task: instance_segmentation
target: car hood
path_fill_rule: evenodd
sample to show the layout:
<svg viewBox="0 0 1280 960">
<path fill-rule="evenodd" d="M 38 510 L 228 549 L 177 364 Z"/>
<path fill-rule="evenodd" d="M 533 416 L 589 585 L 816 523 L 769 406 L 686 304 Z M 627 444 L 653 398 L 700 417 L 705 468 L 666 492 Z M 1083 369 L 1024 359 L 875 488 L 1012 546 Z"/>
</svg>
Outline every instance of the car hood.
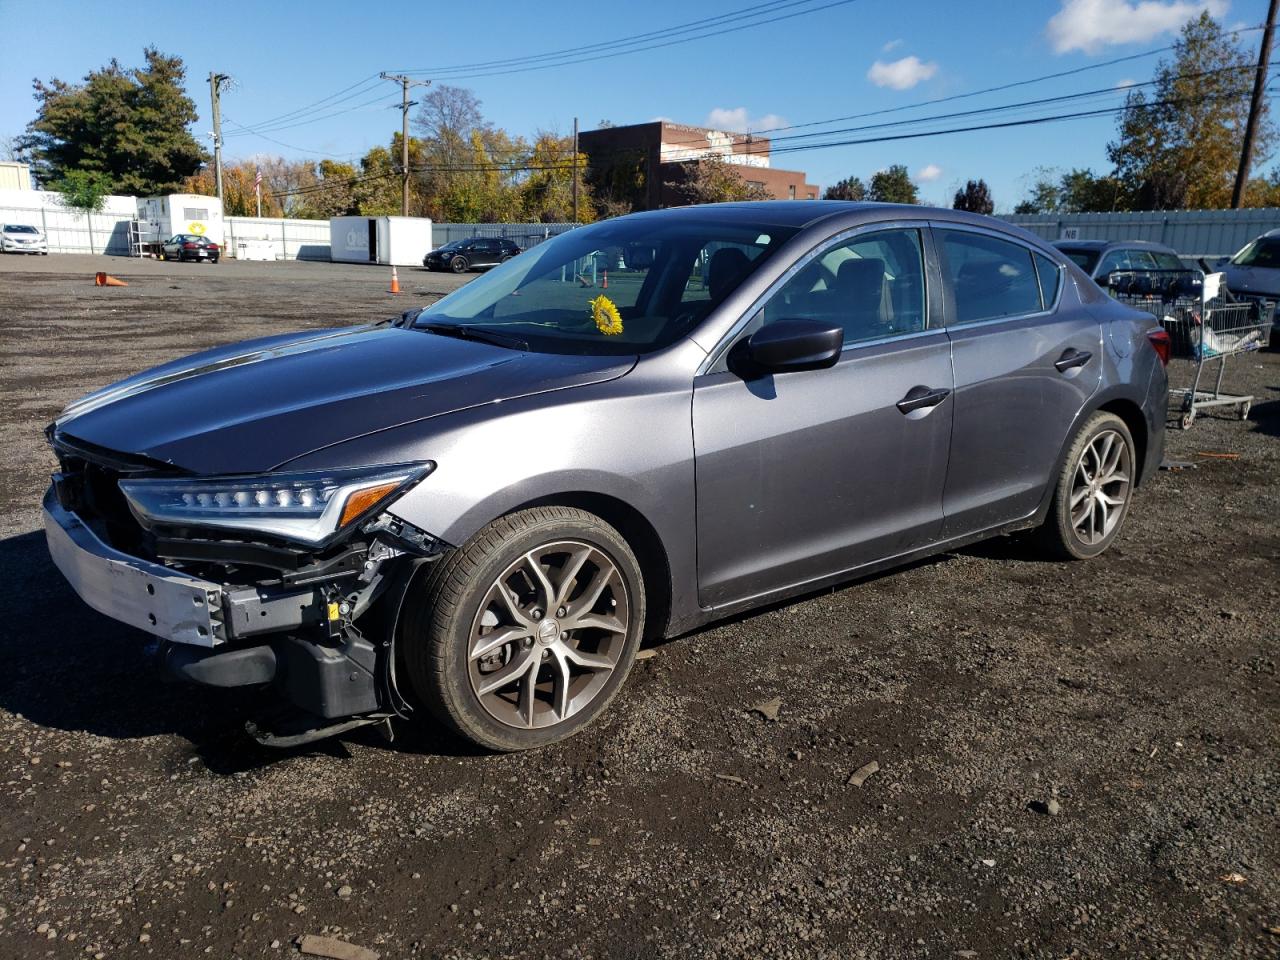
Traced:
<svg viewBox="0 0 1280 960">
<path fill-rule="evenodd" d="M 59 434 L 118 453 L 139 456 L 205 475 L 262 472 L 319 449 L 363 435 L 477 406 L 617 378 L 633 368 L 636 357 L 565 356 L 527 352 L 385 325 L 271 337 L 216 349 L 157 367 L 96 392 L 68 406 L 55 423 Z"/>
<path fill-rule="evenodd" d="M 1280 269 L 1227 265 L 1222 270 L 1227 287 L 1231 292 L 1248 293 L 1273 296 L 1280 293 Z"/>
</svg>

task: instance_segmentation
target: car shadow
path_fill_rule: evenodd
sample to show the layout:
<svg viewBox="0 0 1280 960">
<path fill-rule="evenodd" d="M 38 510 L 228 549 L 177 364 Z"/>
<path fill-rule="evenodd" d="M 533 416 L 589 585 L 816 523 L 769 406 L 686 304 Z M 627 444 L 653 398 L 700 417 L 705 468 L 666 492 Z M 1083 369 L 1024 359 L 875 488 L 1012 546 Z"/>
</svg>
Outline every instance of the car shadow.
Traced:
<svg viewBox="0 0 1280 960">
<path fill-rule="evenodd" d="M 155 638 L 96 613 L 79 599 L 51 561 L 41 530 L 0 539 L 0 574 L 9 586 L 1 610 L 6 628 L 0 635 L 0 708 L 43 727 L 120 740 L 132 740 L 168 734 L 184 739 L 212 773 L 229 774 L 255 769 L 301 753 L 317 753 L 342 758 L 349 756 L 347 743 L 386 746 L 386 739 L 371 726 L 289 750 L 261 747 L 244 732 L 244 720 L 268 713 L 279 704 L 269 690 L 219 690 L 169 680 L 155 661 Z M 449 756 L 467 756 L 469 748 L 440 731 L 398 725 L 393 748 Z"/>
</svg>

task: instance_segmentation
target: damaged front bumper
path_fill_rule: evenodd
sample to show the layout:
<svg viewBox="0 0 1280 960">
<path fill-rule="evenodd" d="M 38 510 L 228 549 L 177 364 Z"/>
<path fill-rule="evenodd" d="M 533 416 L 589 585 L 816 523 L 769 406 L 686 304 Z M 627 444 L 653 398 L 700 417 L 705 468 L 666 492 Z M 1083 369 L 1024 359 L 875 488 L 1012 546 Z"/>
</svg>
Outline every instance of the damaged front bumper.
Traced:
<svg viewBox="0 0 1280 960">
<path fill-rule="evenodd" d="M 353 724 L 332 724 L 343 718 L 379 719 L 408 710 L 395 685 L 394 636 L 399 607 L 415 566 L 438 556 L 445 546 L 414 530 L 410 541 L 394 521 L 389 528 L 385 519 L 367 525 L 372 534 L 349 561 L 303 584 L 282 579 L 246 584 L 223 582 L 126 554 L 106 543 L 80 515 L 62 504 L 52 486 L 43 502 L 45 532 L 52 559 L 77 594 L 97 612 L 161 638 L 159 657 L 166 671 L 176 678 L 212 687 L 271 686 L 313 723 L 312 733 L 323 736 Z M 282 744 L 316 739 L 307 732 L 280 737 L 254 730 L 258 740 Z M 383 599 L 381 616 L 355 622 Z M 217 566 L 204 563 L 195 568 L 206 573 Z M 300 727 L 297 717 L 290 719 L 291 729 Z"/>
</svg>

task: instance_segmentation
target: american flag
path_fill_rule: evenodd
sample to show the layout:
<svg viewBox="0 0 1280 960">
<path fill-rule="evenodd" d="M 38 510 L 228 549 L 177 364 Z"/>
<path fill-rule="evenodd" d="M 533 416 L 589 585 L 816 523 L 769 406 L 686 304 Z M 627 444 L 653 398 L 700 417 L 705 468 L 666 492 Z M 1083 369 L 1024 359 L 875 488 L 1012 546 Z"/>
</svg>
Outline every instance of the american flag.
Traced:
<svg viewBox="0 0 1280 960">
<path fill-rule="evenodd" d="M 255 190 L 260 189 L 262 180 L 260 168 L 255 167 Z"/>
</svg>

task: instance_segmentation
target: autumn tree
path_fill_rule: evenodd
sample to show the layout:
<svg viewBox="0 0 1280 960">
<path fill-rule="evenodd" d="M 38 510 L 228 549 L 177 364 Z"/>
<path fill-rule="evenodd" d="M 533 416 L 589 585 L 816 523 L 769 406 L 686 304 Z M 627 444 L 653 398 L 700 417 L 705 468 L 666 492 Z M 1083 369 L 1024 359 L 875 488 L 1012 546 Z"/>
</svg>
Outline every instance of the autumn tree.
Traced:
<svg viewBox="0 0 1280 960">
<path fill-rule="evenodd" d="M 738 166 L 731 164 L 720 155 L 709 155 L 696 161 L 680 164 L 678 177 L 664 184 L 678 197 L 677 205 L 684 205 L 736 201 L 755 201 L 772 199 L 771 195 L 761 185 L 749 183 L 742 175 Z"/>
<path fill-rule="evenodd" d="M 824 190 L 823 199 L 832 200 L 861 201 L 867 199 L 867 193 L 866 186 L 858 176 L 849 176 Z"/>
<path fill-rule="evenodd" d="M 898 164 L 877 172 L 872 176 L 868 193 L 868 199 L 881 202 L 912 204 L 920 203 L 917 187 L 911 179 L 906 166 Z"/>
<path fill-rule="evenodd" d="M 975 180 L 969 179 L 964 188 L 956 191 L 953 201 L 953 209 L 988 215 L 992 214 L 994 210 L 994 205 L 989 188 L 985 181 L 981 179 Z"/>
<path fill-rule="evenodd" d="M 17 147 L 31 159 L 37 178 L 44 183 L 63 181 L 73 170 L 106 178 L 111 192 L 146 195 L 174 192 L 202 163 L 205 155 L 188 128 L 197 118 L 195 103 L 184 91 L 185 68 L 182 60 L 149 47 L 144 50 L 145 67 L 126 68 L 113 58 L 105 67 L 89 73 L 79 85 L 57 79 L 33 81 L 38 112 Z"/>
<path fill-rule="evenodd" d="M 1241 49 L 1207 11 L 1187 23 L 1174 47 L 1172 59 L 1160 61 L 1150 93 L 1136 89 L 1128 93 L 1116 140 L 1108 144 L 1108 155 L 1127 194 L 1126 205 L 1133 209 L 1225 208 L 1229 206 L 1249 108 L 1254 65 L 1252 56 Z M 1263 99 L 1253 154 L 1260 161 L 1266 158 L 1274 141 L 1275 129 L 1270 121 L 1268 101 Z"/>
<path fill-rule="evenodd" d="M 536 136 L 528 162 L 529 169 L 520 187 L 523 216 L 529 220 L 541 222 L 569 222 L 573 220 L 573 187 L 575 168 L 572 138 L 541 130 Z M 578 222 L 587 223 L 596 219 L 590 186 L 584 177 L 587 161 L 586 155 L 580 152 L 576 159 L 578 183 Z"/>
</svg>

